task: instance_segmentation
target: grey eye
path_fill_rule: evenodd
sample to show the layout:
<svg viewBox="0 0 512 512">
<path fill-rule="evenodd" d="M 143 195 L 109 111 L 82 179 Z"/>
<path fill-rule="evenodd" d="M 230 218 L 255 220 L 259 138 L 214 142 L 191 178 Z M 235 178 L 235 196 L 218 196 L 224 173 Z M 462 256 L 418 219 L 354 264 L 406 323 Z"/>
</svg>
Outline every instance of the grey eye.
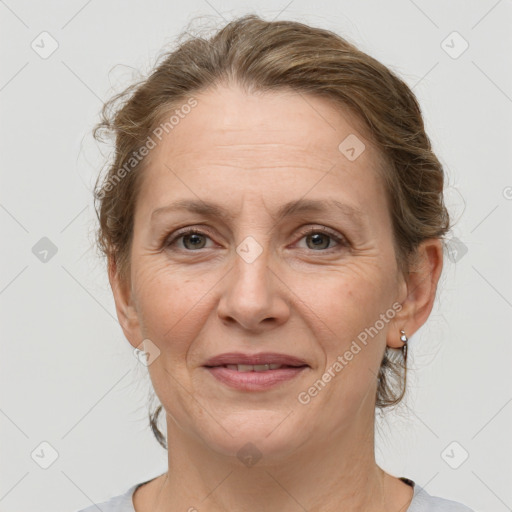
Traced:
<svg viewBox="0 0 512 512">
<path fill-rule="evenodd" d="M 187 234 L 182 236 L 183 241 L 183 245 L 188 249 L 200 249 L 204 247 L 206 243 L 205 237 L 206 236 L 198 233 Z M 187 245 L 187 241 L 191 245 L 189 246 Z"/>
<path fill-rule="evenodd" d="M 314 250 L 321 249 L 325 249 L 329 247 L 331 240 L 331 236 L 321 233 L 314 233 L 306 236 L 306 243 L 308 247 Z M 308 242 L 313 243 L 311 247 Z"/>
</svg>

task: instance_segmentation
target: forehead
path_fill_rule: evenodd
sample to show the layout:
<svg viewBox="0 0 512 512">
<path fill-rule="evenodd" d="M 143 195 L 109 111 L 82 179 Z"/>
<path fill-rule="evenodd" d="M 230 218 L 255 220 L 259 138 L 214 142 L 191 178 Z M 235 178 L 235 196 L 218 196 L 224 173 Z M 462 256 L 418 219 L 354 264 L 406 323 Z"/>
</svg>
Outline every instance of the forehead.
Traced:
<svg viewBox="0 0 512 512">
<path fill-rule="evenodd" d="M 303 196 L 310 187 L 316 194 L 340 192 L 340 202 L 345 198 L 355 206 L 369 204 L 378 209 L 382 189 L 377 170 L 380 161 L 376 150 L 362 131 L 362 123 L 353 115 L 326 99 L 287 90 L 261 94 L 249 94 L 236 87 L 219 87 L 194 96 L 198 103 L 172 127 L 152 151 L 140 193 L 140 201 L 153 207 L 164 206 L 173 197 L 207 199 L 213 196 L 232 195 L 248 190 L 254 195 L 265 194 L 268 203 Z M 360 142 L 357 151 L 364 149 L 356 159 L 350 160 L 340 149 L 340 143 L 346 140 Z M 237 196 L 246 198 L 247 194 L 242 193 Z M 285 189 L 287 198 L 281 197 Z"/>
<path fill-rule="evenodd" d="M 160 147 L 172 151 L 174 157 L 193 154 L 200 158 L 200 153 L 214 149 L 222 150 L 227 152 L 231 149 L 248 154 L 265 154 L 276 157 L 284 145 L 294 149 L 287 157 L 295 155 L 299 158 L 306 156 L 331 162 L 340 156 L 339 144 L 348 136 L 352 134 L 364 139 L 361 122 L 357 117 L 326 99 L 288 90 L 260 93 L 247 93 L 237 87 L 224 87 L 220 86 L 195 96 L 198 104 L 174 126 Z"/>
</svg>

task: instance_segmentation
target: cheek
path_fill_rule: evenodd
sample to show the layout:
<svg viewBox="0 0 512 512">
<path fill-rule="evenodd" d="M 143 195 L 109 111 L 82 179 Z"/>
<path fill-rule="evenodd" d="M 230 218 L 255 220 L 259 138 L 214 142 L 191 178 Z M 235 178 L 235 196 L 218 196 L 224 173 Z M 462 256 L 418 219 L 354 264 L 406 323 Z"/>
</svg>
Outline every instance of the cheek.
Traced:
<svg viewBox="0 0 512 512">
<path fill-rule="evenodd" d="M 203 323 L 208 298 L 205 293 L 211 286 L 199 280 L 183 276 L 178 272 L 161 263 L 148 261 L 145 265 L 141 265 L 135 275 L 137 306 L 144 337 L 149 339 L 158 347 L 160 354 L 148 368 L 153 387 L 161 403 L 165 404 L 167 412 L 181 425 L 188 421 L 188 416 L 184 411 L 188 410 L 190 392 L 192 392 L 193 386 L 187 365 L 188 355 Z"/>
<path fill-rule="evenodd" d="M 209 286 L 200 279 L 193 279 L 184 276 L 167 266 L 156 263 L 150 262 L 145 265 L 141 265 L 135 275 L 135 294 L 137 298 L 137 307 L 144 335 L 158 345 L 161 351 L 171 351 L 175 353 L 185 351 L 201 325 L 202 305 L 207 299 L 204 295 Z"/>
<path fill-rule="evenodd" d="M 326 276 L 324 281 L 319 283 L 317 278 L 316 285 L 308 290 L 316 290 L 306 298 L 312 309 L 323 321 L 330 334 L 330 338 L 339 338 L 337 345 L 355 337 L 363 330 L 372 325 L 391 307 L 392 297 L 392 282 L 377 264 L 357 265 L 353 264 L 338 270 Z"/>
<path fill-rule="evenodd" d="M 322 329 L 317 341 L 322 347 L 325 359 L 323 364 L 312 378 L 308 385 L 313 387 L 300 390 L 307 393 L 312 392 L 310 405 L 300 411 L 306 412 L 307 422 L 311 421 L 311 429 L 316 423 L 318 417 L 326 414 L 325 410 L 329 409 L 329 416 L 333 420 L 324 427 L 328 430 L 334 424 L 341 428 L 355 416 L 360 405 L 366 400 L 373 400 L 373 391 L 376 387 L 378 372 L 385 344 L 385 334 L 388 327 L 375 330 L 376 322 L 382 322 L 381 315 L 390 309 L 390 281 L 377 271 L 377 266 L 368 265 L 363 272 L 348 268 L 325 280 L 324 286 L 316 288 L 318 292 L 313 296 L 309 296 L 307 304 L 315 311 L 313 329 L 317 333 Z"/>
<path fill-rule="evenodd" d="M 388 323 L 382 321 L 382 314 L 389 313 L 392 303 L 392 283 L 388 276 L 378 264 L 370 264 L 368 260 L 364 266 L 352 265 L 338 271 L 335 278 L 331 274 L 317 294 L 309 299 L 314 311 L 320 313 L 316 323 L 322 329 L 325 324 L 329 327 L 317 341 L 323 345 L 322 349 L 325 357 L 325 366 L 319 369 L 319 374 L 314 379 L 322 378 L 322 374 L 329 373 L 325 378 L 330 380 L 323 389 L 313 410 L 325 403 L 343 404 L 342 409 L 347 410 L 358 405 L 376 385 L 377 376 L 384 349 Z M 387 320 L 391 320 L 394 315 L 388 314 Z M 344 412 L 339 409 L 339 414 L 343 416 Z"/>
</svg>

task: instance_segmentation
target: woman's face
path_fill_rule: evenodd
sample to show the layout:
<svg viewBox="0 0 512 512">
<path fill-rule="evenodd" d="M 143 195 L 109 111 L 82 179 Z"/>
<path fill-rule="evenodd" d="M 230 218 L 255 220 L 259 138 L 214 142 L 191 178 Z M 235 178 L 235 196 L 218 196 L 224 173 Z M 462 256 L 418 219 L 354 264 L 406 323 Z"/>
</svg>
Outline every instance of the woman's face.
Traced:
<svg viewBox="0 0 512 512">
<path fill-rule="evenodd" d="M 125 300 L 123 328 L 134 348 L 149 338 L 150 363 L 148 367 L 154 388 L 168 415 L 168 429 L 183 433 L 220 453 L 235 454 L 247 443 L 253 443 L 264 456 L 282 454 L 341 436 L 356 424 L 372 430 L 378 371 L 389 332 L 399 331 L 393 304 L 405 298 L 392 243 L 392 225 L 382 183 L 377 175 L 378 155 L 347 115 L 341 115 L 327 100 L 291 92 L 249 95 L 234 87 L 213 90 L 196 96 L 197 106 L 174 127 L 151 152 L 137 204 L 131 258 L 131 283 L 122 297 L 116 292 L 116 306 Z M 293 365 L 264 371 L 236 365 L 249 362 Z M 200 234 L 183 235 L 185 228 Z M 284 208 L 298 201 L 300 207 Z M 212 361 L 225 353 L 232 356 Z"/>
</svg>

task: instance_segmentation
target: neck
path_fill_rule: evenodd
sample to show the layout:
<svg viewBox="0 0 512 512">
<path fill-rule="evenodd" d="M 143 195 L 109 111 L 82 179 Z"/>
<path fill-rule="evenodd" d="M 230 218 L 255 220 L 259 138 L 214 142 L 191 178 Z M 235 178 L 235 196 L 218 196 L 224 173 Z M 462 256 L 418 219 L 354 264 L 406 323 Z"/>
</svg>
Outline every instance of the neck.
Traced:
<svg viewBox="0 0 512 512">
<path fill-rule="evenodd" d="M 277 459 L 265 456 L 248 468 L 235 457 L 230 457 L 217 453 L 177 426 L 169 416 L 167 420 L 168 458 L 169 471 L 159 491 L 153 508 L 154 512 L 195 511 L 221 512 L 227 510 L 241 510 L 248 512 L 273 509 L 288 512 L 306 510 L 310 512 L 329 512 L 342 509 L 354 511 L 377 512 L 388 509 L 393 492 L 389 476 L 376 465 L 374 454 L 374 427 L 372 410 L 371 418 L 365 418 L 364 425 L 352 424 L 335 432 L 319 441 L 310 441 L 295 449 L 288 456 Z"/>
</svg>

